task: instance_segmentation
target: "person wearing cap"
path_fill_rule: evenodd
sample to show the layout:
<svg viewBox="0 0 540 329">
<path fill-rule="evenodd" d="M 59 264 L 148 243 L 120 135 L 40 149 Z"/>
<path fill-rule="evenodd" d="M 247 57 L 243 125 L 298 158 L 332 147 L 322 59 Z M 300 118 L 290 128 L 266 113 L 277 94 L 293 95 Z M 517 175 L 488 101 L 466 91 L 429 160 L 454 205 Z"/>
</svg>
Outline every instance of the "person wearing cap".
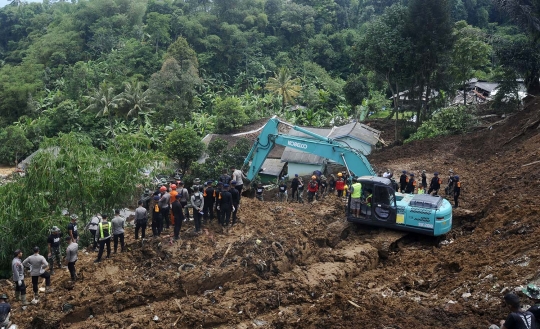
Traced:
<svg viewBox="0 0 540 329">
<path fill-rule="evenodd" d="M 111 248 L 112 225 L 108 221 L 108 217 L 106 214 L 102 214 L 102 221 L 99 225 L 98 228 L 99 250 L 97 258 L 93 263 L 99 263 L 101 260 L 105 246 L 107 246 L 107 254 L 106 258 L 110 258 Z"/>
<path fill-rule="evenodd" d="M 50 270 L 50 274 L 53 275 L 54 273 L 54 262 L 56 259 L 57 265 L 58 263 L 58 268 L 62 268 L 61 261 L 62 256 L 60 247 L 62 235 L 62 233 L 58 227 L 54 226 L 53 227 L 47 240 L 48 246 L 48 258 L 51 263 Z"/>
<path fill-rule="evenodd" d="M 352 184 L 350 189 L 351 197 L 350 205 L 351 213 L 356 217 L 360 217 L 360 213 L 362 204 L 361 200 L 362 194 L 362 184 L 358 181 L 357 177 L 353 178 L 353 184 Z"/>
<path fill-rule="evenodd" d="M 77 262 L 78 258 L 78 245 L 75 240 L 73 240 L 70 236 L 66 237 L 66 241 L 68 245 L 66 249 L 66 260 L 67 266 L 69 270 L 71 278 L 71 281 L 75 282 L 77 276 L 76 275 L 75 263 Z"/>
<path fill-rule="evenodd" d="M 298 188 L 300 183 L 299 179 L 298 174 L 295 174 L 293 179 L 291 181 L 291 202 L 297 200 L 298 200 Z"/>
<path fill-rule="evenodd" d="M 454 178 L 453 196 L 454 198 L 454 208 L 458 208 L 459 206 L 459 199 L 461 188 L 461 184 L 460 179 L 458 175 L 455 175 Z"/>
<path fill-rule="evenodd" d="M 98 251 L 97 246 L 98 245 L 97 240 L 97 232 L 99 224 L 101 220 L 101 216 L 97 213 L 96 215 L 92 217 L 90 222 L 88 223 L 87 228 L 90 232 L 92 236 L 93 245 L 92 246 L 92 250 L 94 251 Z"/>
<path fill-rule="evenodd" d="M 78 217 L 76 214 L 72 214 L 70 217 L 70 222 L 68 225 L 67 230 L 68 228 L 68 233 L 72 239 L 76 242 L 78 242 L 79 238 L 79 236 L 77 228 L 77 221 Z"/>
<path fill-rule="evenodd" d="M 46 293 L 52 292 L 50 285 L 51 284 L 50 275 L 46 270 L 49 265 L 45 258 L 39 254 L 40 249 L 36 246 L 33 248 L 34 254 L 26 258 L 22 263 L 24 267 L 30 267 L 30 274 L 32 278 L 32 283 L 34 295 L 34 300 L 32 301 L 36 304 L 39 299 L 38 284 L 38 279 L 41 277 L 45 279 L 46 287 Z"/>
<path fill-rule="evenodd" d="M 405 193 L 407 194 L 411 194 L 415 193 L 417 183 L 415 179 L 415 175 L 414 173 L 410 173 L 410 178 L 409 178 L 405 189 Z"/>
<path fill-rule="evenodd" d="M 521 307 L 520 300 L 518 296 L 512 293 L 509 293 L 504 296 L 504 301 L 506 305 L 509 309 L 510 313 L 505 320 L 500 321 L 500 329 L 537 329 L 536 320 L 533 314 L 529 311 L 524 311 Z M 490 329 L 499 328 L 498 326 L 494 325 L 490 326 Z"/>
<path fill-rule="evenodd" d="M 172 212 L 174 219 L 174 239 L 175 241 L 180 239 L 180 232 L 182 224 L 183 220 L 184 222 L 183 208 L 178 197 L 177 197 L 171 205 Z"/>
<path fill-rule="evenodd" d="M 264 188 L 262 183 L 258 183 L 256 188 L 255 189 L 255 195 L 256 199 L 260 201 L 264 201 Z"/>
<path fill-rule="evenodd" d="M 204 208 L 203 213 L 204 211 L 204 219 L 207 220 L 212 221 L 214 217 L 214 213 L 213 209 L 215 200 L 214 192 L 214 188 L 212 185 L 212 181 L 208 181 L 206 184 L 206 188 L 205 188 L 203 193 L 204 199 Z"/>
<path fill-rule="evenodd" d="M 345 186 L 345 181 L 342 173 L 339 173 L 337 174 L 338 178 L 336 182 L 335 188 L 337 192 L 337 196 L 341 198 L 344 194 Z"/>
<path fill-rule="evenodd" d="M 115 255 L 117 253 L 118 243 L 120 240 L 121 252 L 124 252 L 124 245 L 125 235 L 124 237 L 125 229 L 124 231 L 125 225 L 125 218 L 123 218 L 120 214 L 120 210 L 116 208 L 115 212 L 115 216 L 111 221 L 113 237 L 114 245 L 114 251 Z"/>
<path fill-rule="evenodd" d="M 188 221 L 190 217 L 189 212 L 189 208 L 187 207 L 188 201 L 190 198 L 188 190 L 184 187 L 184 184 L 181 180 L 178 184 L 178 192 L 177 199 L 178 197 L 181 205 L 184 210 L 184 214 L 185 218 L 184 221 Z"/>
<path fill-rule="evenodd" d="M 529 308 L 528 311 L 532 313 L 535 317 L 536 321 L 536 327 L 540 329 L 540 288 L 534 284 L 529 284 L 524 288 L 522 289 L 522 293 L 531 299 L 534 304 L 534 305 Z"/>
<path fill-rule="evenodd" d="M 176 199 L 178 194 L 177 188 L 177 185 L 175 184 L 171 184 L 170 189 L 171 187 L 171 191 L 169 192 L 170 196 L 170 201 L 171 205 Z"/>
<path fill-rule="evenodd" d="M 400 192 L 403 193 L 404 193 L 407 186 L 409 180 L 407 175 L 407 171 L 406 170 L 402 170 L 402 174 L 401 174 L 399 182 L 400 186 Z"/>
<path fill-rule="evenodd" d="M 280 180 L 278 187 L 278 198 L 280 202 L 286 202 L 288 197 L 287 190 L 288 187 L 284 177 L 283 176 Z"/>
<path fill-rule="evenodd" d="M 231 212 L 234 211 L 232 196 L 231 192 L 229 190 L 229 184 L 224 184 L 221 192 L 219 196 L 219 202 L 217 207 L 221 215 L 221 219 L 220 223 L 223 227 L 227 227 L 229 224 L 231 216 Z"/>
<path fill-rule="evenodd" d="M 422 170 L 421 177 L 421 185 L 423 188 L 423 190 L 426 190 L 427 188 L 427 181 L 426 170 Z"/>
<path fill-rule="evenodd" d="M 26 294 L 26 288 L 24 280 L 24 267 L 21 260 L 23 253 L 19 248 L 14 253 L 14 257 L 12 261 L 13 280 L 15 284 L 15 299 L 21 301 L 22 305 L 28 305 Z"/>
<path fill-rule="evenodd" d="M 199 186 L 193 186 L 193 194 L 191 197 L 191 204 L 193 208 L 193 215 L 195 227 L 195 232 L 198 234 L 202 233 L 201 232 L 201 224 L 202 214 L 204 206 L 204 199 L 203 195 L 199 190 Z"/>
<path fill-rule="evenodd" d="M 166 229 L 169 229 L 170 223 L 169 213 L 170 209 L 170 195 L 165 186 L 164 186 L 160 188 L 160 190 L 162 192 L 162 196 L 159 200 L 159 206 L 162 220 L 161 225 L 162 225 L 161 229 L 163 232 L 163 227 L 164 225 Z"/>
<path fill-rule="evenodd" d="M 201 182 L 200 178 L 196 178 L 193 180 L 192 191 L 195 186 L 199 187 L 198 188 L 199 192 L 202 192 L 203 188 L 202 184 L 201 186 Z"/>
<path fill-rule="evenodd" d="M 232 181 L 236 181 L 234 189 L 238 190 L 241 199 L 241 195 L 243 188 L 243 180 L 247 178 L 241 170 L 236 168 L 235 166 L 231 166 L 230 168 L 232 172 L 231 182 Z M 234 218 L 233 221 L 234 223 Z"/>
<path fill-rule="evenodd" d="M 232 215 L 232 225 L 235 225 L 237 222 L 237 213 L 239 208 L 240 198 L 240 193 L 241 192 L 236 189 L 236 181 L 232 179 L 231 184 L 230 192 L 232 196 L 233 208 Z"/>
<path fill-rule="evenodd" d="M 9 318 L 10 318 L 11 307 L 9 303 L 7 303 L 8 296 L 4 293 L 0 295 L 0 327 L 5 328 L 7 328 L 11 323 Z"/>
<path fill-rule="evenodd" d="M 138 240 L 139 236 L 139 230 L 141 230 L 141 238 L 145 240 L 145 233 L 147 225 L 148 219 L 148 213 L 147 209 L 143 206 L 143 202 L 144 201 L 140 200 L 138 202 L 138 206 L 135 211 L 135 220 L 134 218 L 135 226 L 135 240 Z"/>
<path fill-rule="evenodd" d="M 156 195 L 156 196 L 153 197 L 153 202 L 151 208 L 152 218 L 152 222 L 151 226 L 153 235 L 153 237 L 159 237 L 162 231 L 161 232 L 162 225 L 161 220 L 162 222 L 161 214 L 159 206 L 159 201 L 160 197 Z"/>
<path fill-rule="evenodd" d="M 439 177 L 439 173 L 435 171 L 434 176 L 431 180 L 430 185 L 428 192 L 428 194 L 433 195 L 438 195 L 438 192 L 440 188 L 442 182 L 440 178 Z"/>
<path fill-rule="evenodd" d="M 313 175 L 311 178 L 310 182 L 308 184 L 308 202 L 312 202 L 314 199 L 319 188 L 319 186 L 317 182 L 317 176 Z"/>
</svg>

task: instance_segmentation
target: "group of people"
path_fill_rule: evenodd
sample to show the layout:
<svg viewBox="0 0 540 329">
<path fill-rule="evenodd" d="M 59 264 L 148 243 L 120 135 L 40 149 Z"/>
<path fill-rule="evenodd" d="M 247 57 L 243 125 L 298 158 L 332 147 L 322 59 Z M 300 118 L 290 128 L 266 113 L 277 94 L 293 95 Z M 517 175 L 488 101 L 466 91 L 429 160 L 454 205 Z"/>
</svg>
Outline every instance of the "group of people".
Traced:
<svg viewBox="0 0 540 329">
<path fill-rule="evenodd" d="M 524 295 L 530 298 L 534 305 L 526 310 L 521 308 L 521 302 L 519 296 L 513 293 L 509 293 L 504 296 L 504 305 L 508 308 L 510 312 L 505 320 L 501 320 L 499 325 L 491 325 L 488 329 L 540 329 L 540 288 L 533 284 L 530 284 L 521 290 Z"/>
<path fill-rule="evenodd" d="M 415 173 L 411 172 L 409 173 L 405 170 L 403 170 L 399 178 L 399 182 L 396 186 L 396 191 L 409 194 L 423 194 L 438 195 L 438 194 L 443 182 L 438 172 L 434 172 L 433 176 L 430 181 L 429 186 L 427 176 L 425 170 L 422 170 L 419 183 L 416 179 Z M 460 177 L 450 169 L 445 190 L 446 195 L 452 196 L 454 200 L 454 208 L 459 207 L 459 199 L 461 192 L 461 184 Z M 388 168 L 387 171 L 380 176 L 391 179 L 393 178 L 393 172 Z"/>
</svg>

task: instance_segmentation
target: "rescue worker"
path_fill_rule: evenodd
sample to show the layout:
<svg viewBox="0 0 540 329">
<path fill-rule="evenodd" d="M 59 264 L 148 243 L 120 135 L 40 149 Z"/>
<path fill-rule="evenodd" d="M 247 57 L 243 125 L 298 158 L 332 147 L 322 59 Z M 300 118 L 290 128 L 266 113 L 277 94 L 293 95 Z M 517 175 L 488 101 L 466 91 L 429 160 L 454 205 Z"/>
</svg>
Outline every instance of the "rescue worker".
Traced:
<svg viewBox="0 0 540 329">
<path fill-rule="evenodd" d="M 235 166 L 231 166 L 232 175 L 231 180 L 236 182 L 236 185 L 235 187 L 238 191 L 241 199 L 241 196 L 243 188 L 243 180 L 247 178 L 244 174 L 240 169 L 236 169 Z"/>
<path fill-rule="evenodd" d="M 78 245 L 70 236 L 66 237 L 66 241 L 68 244 L 66 251 L 66 260 L 67 266 L 69 270 L 71 278 L 71 281 L 75 282 L 77 277 L 76 274 L 75 263 L 77 262 L 78 258 Z"/>
<path fill-rule="evenodd" d="M 351 198 L 350 205 L 351 213 L 356 217 L 360 217 L 361 202 L 362 190 L 362 184 L 358 181 L 356 177 L 352 179 L 354 183 L 353 183 L 350 189 L 351 193 Z"/>
<path fill-rule="evenodd" d="M 228 175 L 227 170 L 228 169 L 222 169 L 222 175 L 219 177 L 218 182 L 220 182 L 224 185 L 225 184 L 229 184 L 230 180 L 231 182 L 231 177 Z"/>
<path fill-rule="evenodd" d="M 45 278 L 46 288 L 45 292 L 48 293 L 52 291 L 50 285 L 51 284 L 50 275 L 46 270 L 49 265 L 45 258 L 39 254 L 40 249 L 36 246 L 33 248 L 34 254 L 26 258 L 22 263 L 24 267 L 30 267 L 30 274 L 32 278 L 32 282 L 34 297 L 33 303 L 37 303 L 39 299 L 38 285 L 38 281 L 39 277 Z"/>
<path fill-rule="evenodd" d="M 452 169 L 450 169 L 449 172 L 449 176 L 447 182 L 447 186 L 445 187 L 445 191 L 446 195 L 453 195 L 454 183 L 455 183 L 454 178 L 455 177 L 454 173 Z"/>
<path fill-rule="evenodd" d="M 169 192 L 170 196 L 170 202 L 171 204 L 176 200 L 177 194 L 178 196 L 177 186 L 176 184 L 171 184 L 170 189 L 171 187 L 171 191 Z"/>
<path fill-rule="evenodd" d="M 421 177 L 421 185 L 423 188 L 423 190 L 426 190 L 427 188 L 427 181 L 426 170 L 422 170 Z"/>
<path fill-rule="evenodd" d="M 174 240 L 179 240 L 180 238 L 179 234 L 181 229 L 182 223 L 184 221 L 183 208 L 179 200 L 179 198 L 175 198 L 175 199 L 171 206 L 173 215 L 174 217 Z"/>
<path fill-rule="evenodd" d="M 214 217 L 214 213 L 213 209 L 215 201 L 214 190 L 211 180 L 206 183 L 207 186 L 203 193 L 204 199 L 204 216 L 205 220 L 213 221 Z"/>
<path fill-rule="evenodd" d="M 135 211 L 135 220 L 134 218 L 135 226 L 135 240 L 138 240 L 139 236 L 139 230 L 141 230 L 141 238 L 145 240 L 145 233 L 147 225 L 148 219 L 148 213 L 147 209 L 143 206 L 143 202 L 144 201 L 140 200 L 138 202 L 138 206 Z"/>
<path fill-rule="evenodd" d="M 52 276 L 54 273 L 54 262 L 56 259 L 57 265 L 58 263 L 58 268 L 62 268 L 61 261 L 62 257 L 60 247 L 62 235 L 59 228 L 54 225 L 47 240 L 48 246 L 48 258 L 51 262 L 50 273 Z"/>
<path fill-rule="evenodd" d="M 518 296 L 512 293 L 509 293 L 504 296 L 504 301 L 506 305 L 509 309 L 511 313 L 507 316 L 506 320 L 500 321 L 501 329 L 536 329 L 536 321 L 535 317 L 532 312 L 521 309 L 521 305 L 520 300 Z M 498 326 L 492 325 L 489 329 L 495 328 L 499 328 Z"/>
<path fill-rule="evenodd" d="M 329 194 L 333 194 L 335 190 L 336 184 L 336 178 L 334 174 L 331 174 L 329 180 L 328 179 L 329 190 Z"/>
<path fill-rule="evenodd" d="M 409 178 L 405 189 L 405 193 L 408 194 L 413 194 L 415 191 L 417 183 L 414 176 L 416 175 L 414 173 L 410 173 L 410 178 Z"/>
<path fill-rule="evenodd" d="M 417 193 L 418 194 L 425 194 L 426 191 L 425 190 L 422 184 L 420 184 L 419 186 L 418 184 Z"/>
<path fill-rule="evenodd" d="M 99 246 L 99 250 L 97 258 L 93 263 L 99 263 L 101 260 L 105 246 L 107 246 L 107 254 L 106 258 L 110 258 L 111 249 L 111 245 L 112 225 L 108 221 L 108 217 L 106 214 L 102 214 L 102 222 L 99 224 L 98 229 Z"/>
<path fill-rule="evenodd" d="M 284 177 L 282 177 L 278 186 L 278 198 L 280 202 L 286 202 L 287 200 L 288 195 L 287 194 L 287 185 Z"/>
<path fill-rule="evenodd" d="M 336 182 L 335 189 L 336 187 L 337 195 L 338 197 L 342 197 L 345 186 L 345 182 L 343 178 L 343 174 L 341 173 L 339 173 L 337 174 L 338 178 Z"/>
<path fill-rule="evenodd" d="M 318 193 L 319 186 L 317 182 L 317 176 L 313 175 L 312 177 L 311 175 L 311 180 L 308 184 L 308 202 L 313 202 L 314 196 L 315 198 L 317 191 Z"/>
<path fill-rule="evenodd" d="M 160 198 L 157 194 L 153 199 L 153 204 L 151 208 L 152 218 L 152 229 L 153 237 L 159 237 L 162 231 L 161 230 L 162 225 L 161 220 L 162 222 L 159 205 L 159 200 Z"/>
<path fill-rule="evenodd" d="M 407 176 L 407 171 L 405 170 L 403 170 L 401 175 L 400 178 L 400 182 L 399 180 L 400 186 L 400 192 L 403 193 L 405 192 L 407 185 L 409 180 Z"/>
<path fill-rule="evenodd" d="M 232 195 L 229 189 L 229 184 L 224 184 L 221 192 L 219 196 L 218 210 L 220 210 L 221 214 L 221 224 L 224 228 L 229 225 L 231 214 L 231 212 L 235 210 L 233 204 Z"/>
<path fill-rule="evenodd" d="M 76 214 L 72 214 L 70 217 L 71 221 L 68 225 L 68 233 L 72 239 L 76 242 L 78 242 L 79 238 L 79 236 L 77 226 L 77 221 L 78 217 Z"/>
<path fill-rule="evenodd" d="M 303 203 L 303 197 L 304 187 L 304 183 L 302 177 L 299 177 L 298 195 L 298 201 L 299 203 Z"/>
<path fill-rule="evenodd" d="M 367 192 L 368 194 L 366 198 L 366 204 L 369 210 L 371 209 L 372 200 L 372 196 L 373 190 L 371 189 L 367 189 Z"/>
<path fill-rule="evenodd" d="M 161 223 L 161 231 L 163 231 L 163 227 L 164 225 L 166 229 L 169 229 L 170 223 L 169 213 L 170 209 L 170 195 L 168 192 L 166 187 L 162 186 L 159 191 L 163 194 L 159 200 L 159 207 L 162 220 Z"/>
<path fill-rule="evenodd" d="M 263 187 L 262 183 L 258 183 L 257 187 L 256 188 L 255 195 L 258 200 L 263 201 L 264 196 L 263 195 L 264 191 L 264 187 Z"/>
<path fill-rule="evenodd" d="M 11 311 L 11 307 L 9 303 L 6 302 L 8 298 L 6 294 L 1 294 L 0 297 L 0 327 L 3 328 L 8 328 L 11 324 L 10 319 Z"/>
<path fill-rule="evenodd" d="M 90 222 L 88 223 L 87 228 L 90 232 L 92 236 L 92 249 L 93 251 L 97 251 L 97 234 L 98 226 L 101 220 L 101 216 L 97 213 L 96 215 L 92 217 Z M 143 202 L 145 201 L 140 201 Z"/>
<path fill-rule="evenodd" d="M 190 199 L 188 190 L 184 187 L 184 184 L 181 180 L 178 184 L 178 193 L 177 198 L 179 198 L 179 200 L 182 206 L 184 213 L 184 217 L 185 215 L 184 221 L 188 221 L 190 218 L 189 209 L 187 206 Z"/>
<path fill-rule="evenodd" d="M 222 182 L 218 182 L 214 191 L 214 195 L 216 208 L 216 214 L 218 222 L 220 225 L 222 222 L 222 213 L 219 208 L 220 198 L 221 193 L 223 190 L 223 184 Z"/>
<path fill-rule="evenodd" d="M 143 202 L 143 207 L 145 207 L 148 211 L 150 208 L 150 203 L 152 196 L 150 191 L 147 187 L 144 191 L 144 192 L 141 197 L 141 201 Z"/>
<path fill-rule="evenodd" d="M 26 293 L 26 288 L 24 280 L 24 267 L 21 260 L 23 253 L 19 248 L 14 253 L 14 257 L 12 261 L 13 280 L 15 284 L 15 299 L 20 300 L 23 306 L 28 305 Z"/>
<path fill-rule="evenodd" d="M 529 285 L 521 290 L 523 294 L 530 298 L 532 300 L 533 304 L 528 310 L 530 312 L 535 316 L 536 322 L 536 327 L 540 329 L 540 288 L 533 284 L 529 284 Z"/>
<path fill-rule="evenodd" d="M 199 190 L 199 186 L 193 186 L 193 194 L 191 197 L 191 204 L 193 208 L 193 215 L 195 227 L 195 232 L 198 234 L 202 233 L 201 232 L 201 224 L 202 214 L 204 206 L 204 198 L 202 194 Z"/>
<path fill-rule="evenodd" d="M 320 179 L 320 190 L 319 190 L 321 197 L 324 197 L 326 194 L 328 190 L 328 183 L 325 176 L 323 174 Z"/>
<path fill-rule="evenodd" d="M 454 208 L 458 208 L 459 206 L 459 199 L 461 188 L 461 184 L 460 179 L 458 175 L 455 175 L 454 178 L 454 186 L 453 190 L 454 204 L 455 202 Z"/>
<path fill-rule="evenodd" d="M 193 182 L 192 189 L 193 190 L 195 186 L 198 187 L 199 192 L 202 192 L 203 188 L 203 185 L 202 187 L 200 178 L 195 178 Z"/>
<path fill-rule="evenodd" d="M 298 188 L 300 184 L 298 174 L 295 174 L 295 177 L 292 179 L 291 184 L 291 202 L 296 200 L 297 201 L 298 201 Z M 296 199 L 295 198 L 296 196 Z"/>
<path fill-rule="evenodd" d="M 428 192 L 428 194 L 433 195 L 438 195 L 438 192 L 440 188 L 441 183 L 442 183 L 440 178 L 438 177 L 439 173 L 435 171 L 434 176 L 431 180 L 430 185 Z"/>
<path fill-rule="evenodd" d="M 117 253 L 118 243 L 120 241 L 121 252 L 124 252 L 124 239 L 125 239 L 124 235 L 125 231 L 124 232 L 125 224 L 125 218 L 121 217 L 120 214 L 120 210 L 116 208 L 115 212 L 115 216 L 112 220 L 111 223 L 113 235 L 114 243 L 114 251 L 115 255 Z"/>
<path fill-rule="evenodd" d="M 232 215 L 232 226 L 236 224 L 238 219 L 237 217 L 237 213 L 239 208 L 240 196 L 240 192 L 236 187 L 237 182 L 234 180 L 231 181 L 231 186 L 230 190 L 232 197 L 233 208 Z"/>
</svg>

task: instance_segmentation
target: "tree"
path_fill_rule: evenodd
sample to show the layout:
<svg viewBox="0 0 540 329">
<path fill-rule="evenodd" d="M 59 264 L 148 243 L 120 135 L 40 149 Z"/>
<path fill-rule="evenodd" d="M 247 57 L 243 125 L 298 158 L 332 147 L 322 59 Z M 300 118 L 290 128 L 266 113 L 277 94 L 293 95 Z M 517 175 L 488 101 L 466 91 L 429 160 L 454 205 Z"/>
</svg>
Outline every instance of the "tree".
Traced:
<svg viewBox="0 0 540 329">
<path fill-rule="evenodd" d="M 354 74 L 349 76 L 349 78 L 343 88 L 343 92 L 347 101 L 351 106 L 354 110 L 358 105 L 361 105 L 363 100 L 369 96 L 369 89 L 367 79 L 367 77 L 362 75 L 356 75 Z"/>
<path fill-rule="evenodd" d="M 464 105 L 466 105 L 466 82 L 475 76 L 475 71 L 483 68 L 490 63 L 490 57 L 492 50 L 490 45 L 485 41 L 485 37 L 482 31 L 469 25 L 464 21 L 460 21 L 455 24 L 455 29 L 453 35 L 456 39 L 451 53 L 452 63 L 450 70 L 457 83 L 463 86 L 464 94 Z"/>
<path fill-rule="evenodd" d="M 223 99 L 219 98 L 216 101 L 215 109 L 217 117 L 216 122 L 216 132 L 221 133 L 229 133 L 236 128 L 240 127 L 244 124 L 248 122 L 249 119 L 245 113 L 245 111 L 240 101 L 237 97 L 228 97 Z"/>
<path fill-rule="evenodd" d="M 170 15 L 166 14 L 160 14 L 156 12 L 150 12 L 147 16 L 147 20 L 146 31 L 151 37 L 155 44 L 156 50 L 156 54 L 159 49 L 159 45 L 166 43 L 170 41 L 170 23 L 171 19 Z"/>
<path fill-rule="evenodd" d="M 205 148 L 204 144 L 197 135 L 196 132 L 191 129 L 185 128 L 178 128 L 170 132 L 162 146 L 162 151 L 169 157 L 176 161 L 184 173 L 188 170 L 192 162 L 197 160 L 202 154 Z"/>
<path fill-rule="evenodd" d="M 90 102 L 90 105 L 83 110 L 86 111 L 88 110 L 96 112 L 96 117 L 107 117 L 109 124 L 110 132 L 114 135 L 113 123 L 112 119 L 117 109 L 120 102 L 121 96 L 119 95 L 115 95 L 114 89 L 113 87 L 109 87 L 105 84 L 101 84 L 98 89 L 95 89 L 92 95 L 84 97 Z"/>
<path fill-rule="evenodd" d="M 0 162 L 3 164 L 12 166 L 17 164 L 19 160 L 28 155 L 33 148 L 33 144 L 29 141 L 25 135 L 24 131 L 20 127 L 14 126 L 9 126 L 1 131 L 0 132 Z"/>
<path fill-rule="evenodd" d="M 151 90 L 147 89 L 143 91 L 142 82 L 129 83 L 129 82 L 125 84 L 125 88 L 124 92 L 119 95 L 118 98 L 119 101 L 127 111 L 126 116 L 128 117 L 132 116 L 138 118 L 140 114 L 148 114 L 154 104 L 151 101 Z"/>
<path fill-rule="evenodd" d="M 299 93 L 302 88 L 300 84 L 300 79 L 298 78 L 292 79 L 288 68 L 282 67 L 279 71 L 274 74 L 274 77 L 270 77 L 268 80 L 265 88 L 273 93 L 282 97 L 282 110 L 284 110 L 287 103 L 292 103 L 296 97 L 298 97 Z"/>
</svg>

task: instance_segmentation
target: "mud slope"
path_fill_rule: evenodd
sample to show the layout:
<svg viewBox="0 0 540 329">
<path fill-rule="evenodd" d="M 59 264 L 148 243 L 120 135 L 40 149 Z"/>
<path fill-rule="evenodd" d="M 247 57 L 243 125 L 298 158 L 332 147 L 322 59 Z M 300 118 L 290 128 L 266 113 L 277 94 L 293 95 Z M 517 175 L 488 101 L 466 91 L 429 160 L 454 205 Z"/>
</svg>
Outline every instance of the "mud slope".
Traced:
<svg viewBox="0 0 540 329">
<path fill-rule="evenodd" d="M 507 314 L 500 304 L 502 293 L 539 278 L 538 217 L 540 209 L 537 192 L 540 175 L 537 165 L 522 166 L 538 160 L 540 141 L 538 132 L 539 106 L 531 103 L 525 110 L 488 129 L 469 134 L 413 143 L 381 151 L 371 156 L 370 162 L 378 169 L 421 171 L 446 173 L 452 167 L 463 181 L 462 206 L 454 212 L 454 228 L 442 243 L 437 239 L 348 224 L 344 222 L 342 201 L 332 197 L 313 205 L 281 204 L 244 198 L 240 210 L 241 223 L 225 234 L 215 223 L 208 225 L 205 235 L 194 236 L 192 222 L 182 228 L 183 241 L 171 244 L 168 239 L 150 239 L 144 246 L 133 240 L 133 230 L 127 229 L 128 250 L 97 265 L 92 264 L 96 253 L 82 254 L 77 265 L 82 279 L 73 286 L 68 283 L 69 273 L 62 271 L 53 276 L 54 293 L 44 296 L 39 304 L 23 311 L 16 302 L 13 320 L 24 328 L 171 328 L 175 323 L 177 328 L 483 328 Z M 62 313 L 62 304 L 72 305 L 72 311 Z"/>
</svg>

